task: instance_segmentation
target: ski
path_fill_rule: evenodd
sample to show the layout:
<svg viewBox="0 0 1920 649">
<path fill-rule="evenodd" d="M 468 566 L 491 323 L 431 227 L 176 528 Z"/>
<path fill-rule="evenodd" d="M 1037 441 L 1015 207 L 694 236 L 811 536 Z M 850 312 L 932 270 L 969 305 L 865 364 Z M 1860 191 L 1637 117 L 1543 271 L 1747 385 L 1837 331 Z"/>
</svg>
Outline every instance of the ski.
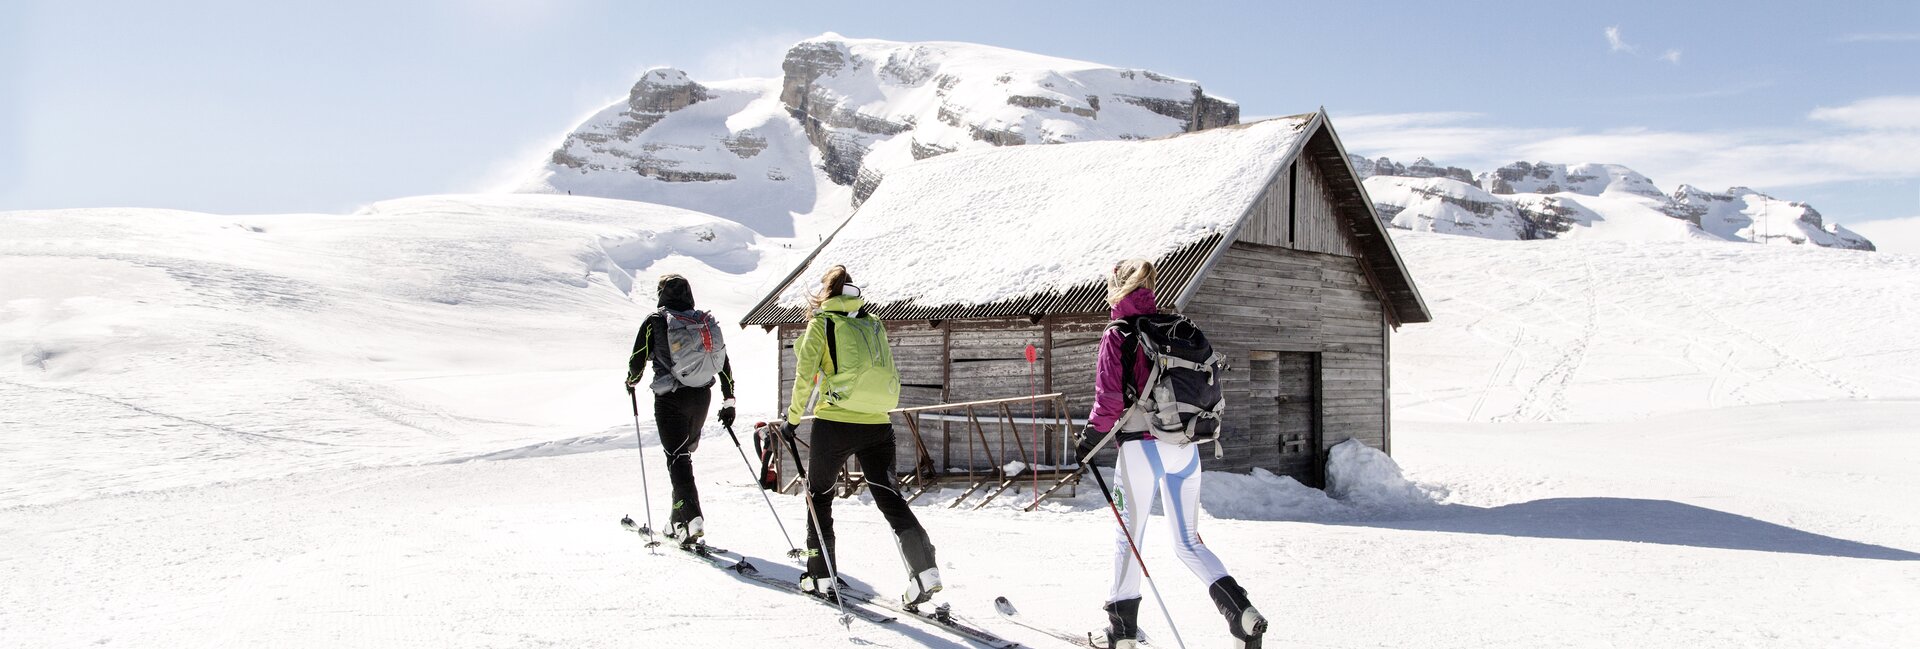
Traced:
<svg viewBox="0 0 1920 649">
<path fill-rule="evenodd" d="M 1049 627 L 1039 625 L 1020 615 L 1008 598 L 1001 596 L 994 600 L 995 611 L 1005 620 L 1022 627 L 1077 646 L 1093 649 L 1105 649 L 1093 642 L 1090 633 L 1072 633 Z M 1143 647 L 1148 647 L 1143 634 L 1137 642 Z"/>
<path fill-rule="evenodd" d="M 943 603 L 929 609 L 919 606 L 906 606 L 903 602 L 881 597 L 876 594 L 855 588 L 845 588 L 841 591 L 845 598 L 866 603 L 909 616 L 939 627 L 982 645 L 996 649 L 1013 649 L 1021 647 L 1019 643 L 1011 641 L 981 627 L 965 617 L 953 613 L 948 604 Z"/>
<path fill-rule="evenodd" d="M 803 591 L 797 584 L 762 574 L 746 557 L 742 556 L 736 560 L 722 555 L 731 554 L 727 550 L 707 545 L 703 542 L 697 542 L 689 547 L 670 542 L 664 545 L 675 550 L 667 554 L 698 560 L 707 565 L 723 570 L 740 579 L 798 595 L 831 608 L 840 608 L 832 600 Z M 843 597 L 846 614 L 877 624 L 890 623 L 898 619 L 893 615 L 854 604 L 855 597 Z M 638 532 L 640 527 L 630 518 L 622 518 L 621 524 L 629 531 Z M 843 626 L 851 620 L 843 620 Z"/>
</svg>

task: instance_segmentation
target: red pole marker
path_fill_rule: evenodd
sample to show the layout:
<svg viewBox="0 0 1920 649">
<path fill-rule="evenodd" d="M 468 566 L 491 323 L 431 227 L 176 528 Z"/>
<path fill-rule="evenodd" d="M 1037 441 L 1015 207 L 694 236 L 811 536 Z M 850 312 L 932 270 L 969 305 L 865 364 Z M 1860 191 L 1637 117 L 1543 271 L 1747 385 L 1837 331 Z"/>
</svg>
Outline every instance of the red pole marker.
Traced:
<svg viewBox="0 0 1920 649">
<path fill-rule="evenodd" d="M 1029 342 L 1025 349 L 1025 357 L 1029 365 L 1030 413 L 1030 433 L 1033 440 L 1034 455 L 1028 457 L 1036 466 L 1028 467 L 1033 479 L 1034 502 L 1037 506 L 1040 491 L 1038 479 L 1038 464 L 1040 445 L 1037 422 L 1037 412 L 1034 398 L 1037 394 L 1034 389 L 1033 378 L 1033 368 L 1037 358 L 1037 351 L 1035 346 Z"/>
</svg>

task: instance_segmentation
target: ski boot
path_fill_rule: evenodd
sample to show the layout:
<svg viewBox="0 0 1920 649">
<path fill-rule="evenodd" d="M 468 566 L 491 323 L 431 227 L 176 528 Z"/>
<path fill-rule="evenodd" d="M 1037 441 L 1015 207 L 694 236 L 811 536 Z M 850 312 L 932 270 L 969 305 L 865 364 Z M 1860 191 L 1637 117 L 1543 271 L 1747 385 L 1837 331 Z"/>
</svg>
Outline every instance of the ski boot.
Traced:
<svg viewBox="0 0 1920 649">
<path fill-rule="evenodd" d="M 1102 649 L 1138 649 L 1139 629 L 1137 625 L 1137 614 L 1141 601 L 1140 597 L 1107 603 L 1103 608 L 1106 612 L 1109 620 L 1109 626 L 1105 631 L 1090 633 L 1088 639 L 1090 646 Z"/>
<path fill-rule="evenodd" d="M 929 601 L 934 594 L 942 590 L 943 586 L 935 558 L 935 550 L 923 529 L 916 528 L 896 532 L 896 541 L 908 567 L 908 587 L 902 598 L 903 607 L 910 611 L 916 610 L 919 605 Z"/>
<path fill-rule="evenodd" d="M 1220 578 L 1209 587 L 1209 594 L 1228 623 L 1230 632 L 1237 642 L 1235 647 L 1243 649 L 1259 649 L 1262 645 L 1262 638 L 1269 623 L 1250 603 L 1243 588 L 1239 586 L 1232 576 Z"/>
<path fill-rule="evenodd" d="M 903 605 L 910 610 L 930 600 L 933 594 L 940 592 L 943 588 L 938 568 L 928 568 L 918 573 L 909 577 L 908 589 L 902 598 Z"/>
<path fill-rule="evenodd" d="M 831 581 L 824 575 L 816 576 L 812 573 L 802 573 L 799 582 L 799 589 L 804 593 L 834 603 L 838 603 L 838 594 L 841 588 L 846 586 L 845 581 L 836 579 Z"/>
<path fill-rule="evenodd" d="M 704 535 L 704 516 L 695 516 L 691 520 L 683 522 L 670 522 L 668 529 L 664 535 L 678 543 L 682 549 L 690 549 L 697 544 Z"/>
</svg>

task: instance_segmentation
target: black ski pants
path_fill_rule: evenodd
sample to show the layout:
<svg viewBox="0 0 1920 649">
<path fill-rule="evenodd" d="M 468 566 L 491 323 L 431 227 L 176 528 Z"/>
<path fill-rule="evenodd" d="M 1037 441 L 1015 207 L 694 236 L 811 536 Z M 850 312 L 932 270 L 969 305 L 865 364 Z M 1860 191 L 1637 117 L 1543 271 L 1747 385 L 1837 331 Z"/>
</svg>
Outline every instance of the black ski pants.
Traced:
<svg viewBox="0 0 1920 649">
<path fill-rule="evenodd" d="M 926 533 L 899 490 L 894 472 L 895 442 L 891 424 L 862 424 L 838 422 L 816 418 L 812 424 L 808 473 L 808 488 L 818 525 L 809 525 L 808 548 L 816 552 L 808 563 L 808 573 L 820 576 L 828 574 L 826 559 L 820 553 L 822 535 L 825 540 L 825 552 L 836 558 L 832 508 L 839 471 L 849 456 L 857 459 L 875 504 L 894 531 L 898 547 L 914 575 L 934 566 L 934 551 Z"/>
<path fill-rule="evenodd" d="M 692 467 L 692 454 L 699 446 L 703 424 L 706 420 L 711 399 L 711 389 L 706 387 L 681 387 L 673 391 L 655 396 L 654 410 L 661 446 L 666 455 L 668 471 L 672 487 L 671 513 L 669 523 L 685 523 L 702 515 Z"/>
</svg>

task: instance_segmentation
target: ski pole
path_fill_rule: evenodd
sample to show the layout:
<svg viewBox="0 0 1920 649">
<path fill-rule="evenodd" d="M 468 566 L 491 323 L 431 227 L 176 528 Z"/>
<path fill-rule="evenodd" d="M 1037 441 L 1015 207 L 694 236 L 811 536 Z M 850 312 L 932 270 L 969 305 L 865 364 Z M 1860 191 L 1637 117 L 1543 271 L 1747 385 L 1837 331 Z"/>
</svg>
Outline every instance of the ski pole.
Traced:
<svg viewBox="0 0 1920 649">
<path fill-rule="evenodd" d="M 1162 596 L 1154 583 L 1123 517 L 1118 509 L 1109 489 L 1097 467 L 1090 462 L 1084 465 L 1093 473 L 1104 497 L 1109 505 L 1135 559 L 1142 571 L 1142 575 L 1151 590 L 1169 625 L 1179 647 L 1185 649 L 1184 642 Z"/>
<path fill-rule="evenodd" d="M 643 506 L 645 510 L 646 525 L 637 531 L 647 539 L 646 547 L 650 549 L 658 547 L 662 543 L 653 537 L 653 530 L 651 516 L 650 497 L 648 490 L 643 444 L 636 393 L 630 384 L 627 388 L 632 406 L 636 436 L 636 445 L 640 455 L 641 465 L 643 497 Z"/>
<path fill-rule="evenodd" d="M 759 489 L 760 492 L 789 546 L 790 550 L 787 556 L 791 558 L 803 558 L 806 554 L 794 544 L 790 536 L 769 497 L 765 493 L 765 489 Z M 731 425 L 723 425 L 735 445 L 738 452 L 750 473 L 754 472 L 751 462 L 744 454 L 744 450 L 733 430 Z M 756 484 L 760 479 L 756 473 L 755 478 Z"/>
<path fill-rule="evenodd" d="M 845 605 L 839 590 L 839 581 L 832 554 L 828 547 L 818 514 L 813 502 L 813 494 L 804 463 L 798 452 L 797 444 L 793 436 L 781 434 L 796 463 L 796 469 L 806 486 L 803 490 L 803 498 L 806 504 L 812 529 L 820 544 L 820 553 L 827 567 L 830 587 L 834 589 L 834 601 L 841 611 L 840 622 L 850 630 L 851 616 L 845 612 Z"/>
</svg>

